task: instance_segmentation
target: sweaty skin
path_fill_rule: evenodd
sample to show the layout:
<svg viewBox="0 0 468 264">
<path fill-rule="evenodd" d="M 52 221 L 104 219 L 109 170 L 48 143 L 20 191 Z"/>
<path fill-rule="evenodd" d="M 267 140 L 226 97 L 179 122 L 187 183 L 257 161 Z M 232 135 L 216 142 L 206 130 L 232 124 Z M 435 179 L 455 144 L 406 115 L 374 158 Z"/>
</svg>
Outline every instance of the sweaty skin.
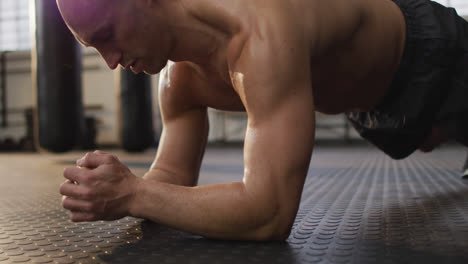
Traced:
<svg viewBox="0 0 468 264">
<path fill-rule="evenodd" d="M 143 178 L 136 177 L 115 156 L 99 151 L 89 153 L 76 163 L 81 167 L 67 168 L 63 174 L 68 180 L 59 188 L 63 198 L 63 207 L 69 210 L 72 221 L 90 221 L 102 219 L 115 219 L 128 215 L 145 218 L 166 225 L 212 238 L 258 240 L 284 239 L 288 237 L 296 215 L 314 144 L 315 111 L 331 114 L 352 110 L 370 110 L 386 95 L 403 53 L 405 38 L 405 20 L 399 8 L 389 0 L 85 0 L 57 0 L 65 21 L 81 44 L 97 48 L 112 70 L 119 65 L 137 72 L 158 73 L 170 61 L 161 73 L 159 96 L 164 128 L 156 157 L 150 169 Z M 196 186 L 209 130 L 207 107 L 225 110 L 247 112 L 248 122 L 244 150 L 244 177 L 242 182 Z"/>
</svg>

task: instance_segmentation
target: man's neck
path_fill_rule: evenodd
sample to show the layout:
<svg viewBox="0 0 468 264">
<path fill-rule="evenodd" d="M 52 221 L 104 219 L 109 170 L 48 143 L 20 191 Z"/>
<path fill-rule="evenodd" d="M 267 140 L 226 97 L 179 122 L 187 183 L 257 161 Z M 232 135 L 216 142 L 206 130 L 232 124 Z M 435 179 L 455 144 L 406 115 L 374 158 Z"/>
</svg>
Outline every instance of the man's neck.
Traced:
<svg viewBox="0 0 468 264">
<path fill-rule="evenodd" d="M 235 34 L 238 29 L 237 22 L 221 10 L 212 4 L 212 1 L 202 0 L 179 0 L 179 7 L 175 15 L 169 23 L 169 29 L 173 38 L 173 48 L 169 59 L 175 61 L 190 61 L 201 65 L 209 63 L 217 50 L 225 48 L 228 43 L 230 38 Z"/>
</svg>

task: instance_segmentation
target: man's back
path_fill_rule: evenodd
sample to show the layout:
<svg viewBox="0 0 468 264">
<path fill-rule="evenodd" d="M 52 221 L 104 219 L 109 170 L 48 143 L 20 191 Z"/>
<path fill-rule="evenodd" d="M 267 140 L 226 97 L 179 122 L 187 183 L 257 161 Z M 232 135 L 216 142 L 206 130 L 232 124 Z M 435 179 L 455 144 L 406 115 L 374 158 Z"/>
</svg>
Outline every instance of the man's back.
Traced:
<svg viewBox="0 0 468 264">
<path fill-rule="evenodd" d="M 316 35 L 312 35 L 312 42 L 316 38 L 319 44 L 311 46 L 316 56 L 311 58 L 313 88 L 315 92 L 315 104 L 317 110 L 327 113 L 338 113 L 357 109 L 362 111 L 371 109 L 386 94 L 403 53 L 405 38 L 405 24 L 403 15 L 396 5 L 390 0 L 353 0 L 349 1 L 337 0 L 329 1 L 314 1 L 317 7 L 310 10 L 311 14 L 319 18 L 319 31 Z"/>
<path fill-rule="evenodd" d="M 377 104 L 382 97 L 386 94 L 403 53 L 405 37 L 405 24 L 403 15 L 397 6 L 390 0 L 339 0 L 317 1 L 303 0 L 281 1 L 277 0 L 263 1 L 231 1 L 220 7 L 211 0 L 204 0 L 193 6 L 197 17 L 202 17 L 209 23 L 214 24 L 218 22 L 219 27 L 228 33 L 236 32 L 226 49 L 221 48 L 220 52 L 224 54 L 217 57 L 222 60 L 235 56 L 229 55 L 239 53 L 246 41 L 254 45 L 263 45 L 270 42 L 286 42 L 294 41 L 280 34 L 280 28 L 286 28 L 307 39 L 309 50 L 303 50 L 304 56 L 310 56 L 310 63 L 312 86 L 317 111 L 328 113 L 337 113 L 353 110 L 368 110 Z M 224 72 L 225 63 L 216 62 L 215 71 L 209 71 L 208 78 L 218 78 L 212 72 Z M 272 69 L 259 66 L 256 74 L 265 74 Z M 270 65 L 280 71 L 284 64 Z M 242 38 L 248 40 L 237 41 Z"/>
</svg>

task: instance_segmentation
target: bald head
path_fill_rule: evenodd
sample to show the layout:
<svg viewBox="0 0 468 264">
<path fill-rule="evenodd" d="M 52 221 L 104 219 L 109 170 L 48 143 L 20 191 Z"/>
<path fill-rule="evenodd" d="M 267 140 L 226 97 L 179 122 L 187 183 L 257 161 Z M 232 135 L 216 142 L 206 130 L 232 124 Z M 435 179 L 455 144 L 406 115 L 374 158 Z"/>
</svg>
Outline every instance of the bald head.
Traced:
<svg viewBox="0 0 468 264">
<path fill-rule="evenodd" d="M 113 7 L 115 2 L 123 2 L 120 0 L 115 0 L 111 1 L 107 0 L 57 0 L 57 4 L 64 20 L 70 29 L 77 38 L 78 40 L 82 40 L 95 28 L 107 20 L 112 19 Z"/>
<path fill-rule="evenodd" d="M 57 0 L 57 4 L 61 13 L 65 20 L 71 24 L 78 24 L 84 21 L 89 20 L 90 17 L 95 18 L 97 13 L 99 13 L 108 5 L 108 1 L 104 0 L 82 0 L 78 1 L 74 0 Z"/>
</svg>

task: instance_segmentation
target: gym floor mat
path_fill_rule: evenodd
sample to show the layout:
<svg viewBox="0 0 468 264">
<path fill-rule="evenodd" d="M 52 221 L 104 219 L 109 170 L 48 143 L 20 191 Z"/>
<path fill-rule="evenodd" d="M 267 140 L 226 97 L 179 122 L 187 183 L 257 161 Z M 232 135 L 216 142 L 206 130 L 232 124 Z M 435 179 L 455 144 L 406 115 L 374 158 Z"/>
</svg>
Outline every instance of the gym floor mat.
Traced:
<svg viewBox="0 0 468 264">
<path fill-rule="evenodd" d="M 468 180 L 461 180 L 460 171 L 467 153 L 465 148 L 446 147 L 429 154 L 416 153 L 409 158 L 401 161 L 392 160 L 373 148 L 365 146 L 353 147 L 316 147 L 302 197 L 301 205 L 291 235 L 287 241 L 261 243 L 211 240 L 146 221 L 130 217 L 108 222 L 76 223 L 69 221 L 65 210 L 61 209 L 61 198 L 58 192 L 59 185 L 64 181 L 62 174 L 64 168 L 72 165 L 84 153 L 74 152 L 61 155 L 43 154 L 0 154 L 0 263 L 256 263 L 468 263 Z M 242 150 L 238 148 L 209 148 L 206 154 L 199 183 L 204 184 L 241 180 L 243 169 Z M 154 151 L 138 154 L 128 154 L 117 151 L 117 155 L 137 175 L 142 176 L 151 163 L 154 156 Z"/>
</svg>

